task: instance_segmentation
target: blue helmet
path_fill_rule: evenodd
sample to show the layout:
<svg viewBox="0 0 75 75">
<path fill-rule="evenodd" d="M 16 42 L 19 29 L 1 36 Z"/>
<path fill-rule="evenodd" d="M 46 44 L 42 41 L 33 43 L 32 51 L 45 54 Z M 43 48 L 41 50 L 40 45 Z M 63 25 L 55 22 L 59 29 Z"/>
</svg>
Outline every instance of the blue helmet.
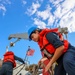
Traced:
<svg viewBox="0 0 75 75">
<path fill-rule="evenodd" d="M 35 26 L 33 27 L 31 27 L 28 31 L 29 40 L 31 40 L 31 34 L 38 28 Z"/>
</svg>

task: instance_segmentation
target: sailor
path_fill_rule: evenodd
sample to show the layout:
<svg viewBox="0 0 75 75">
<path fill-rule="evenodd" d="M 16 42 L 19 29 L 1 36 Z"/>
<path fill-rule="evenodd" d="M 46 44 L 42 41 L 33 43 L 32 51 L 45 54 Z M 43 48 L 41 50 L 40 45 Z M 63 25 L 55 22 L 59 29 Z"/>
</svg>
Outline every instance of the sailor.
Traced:
<svg viewBox="0 0 75 75">
<path fill-rule="evenodd" d="M 28 30 L 29 40 L 33 40 L 33 41 L 37 42 L 40 48 L 40 50 L 43 56 L 45 56 L 49 58 L 50 58 L 50 60 L 48 64 L 47 64 L 45 68 L 45 72 L 46 72 L 50 69 L 53 64 L 53 63 L 57 62 L 58 64 L 55 69 L 55 74 L 53 75 L 66 75 L 67 72 L 68 74 L 69 75 L 75 75 L 75 47 L 71 45 L 68 41 L 69 40 L 61 39 L 62 37 L 60 33 L 55 30 L 51 30 L 46 28 L 47 29 L 40 29 L 35 26 L 36 27 L 32 27 Z"/>
<path fill-rule="evenodd" d="M 16 61 L 14 60 L 17 60 L 24 64 L 26 63 L 22 60 L 24 59 L 22 59 L 19 57 L 18 57 L 15 55 L 14 54 L 12 51 L 7 51 L 4 55 L 3 62 L 2 66 L 0 70 L 0 75 L 13 75 L 13 68 L 16 67 Z"/>
</svg>

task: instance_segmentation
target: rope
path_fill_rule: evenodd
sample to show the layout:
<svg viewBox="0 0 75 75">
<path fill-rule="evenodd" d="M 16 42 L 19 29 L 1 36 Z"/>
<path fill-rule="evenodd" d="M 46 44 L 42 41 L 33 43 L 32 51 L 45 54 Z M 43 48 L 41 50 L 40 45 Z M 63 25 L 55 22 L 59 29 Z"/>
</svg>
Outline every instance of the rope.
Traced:
<svg viewBox="0 0 75 75">
<path fill-rule="evenodd" d="M 14 75 L 16 75 L 25 67 L 25 63 L 24 66 Z"/>
<path fill-rule="evenodd" d="M 17 69 L 18 68 L 24 64 L 20 64 L 20 65 L 14 68 L 13 70 Z"/>
<path fill-rule="evenodd" d="M 30 45 L 26 53 L 24 61 L 26 60 L 28 50 L 30 49 Z M 24 66 L 14 75 L 16 75 L 25 67 L 25 63 Z M 17 67 L 20 67 L 22 65 L 24 64 L 22 64 Z"/>
</svg>

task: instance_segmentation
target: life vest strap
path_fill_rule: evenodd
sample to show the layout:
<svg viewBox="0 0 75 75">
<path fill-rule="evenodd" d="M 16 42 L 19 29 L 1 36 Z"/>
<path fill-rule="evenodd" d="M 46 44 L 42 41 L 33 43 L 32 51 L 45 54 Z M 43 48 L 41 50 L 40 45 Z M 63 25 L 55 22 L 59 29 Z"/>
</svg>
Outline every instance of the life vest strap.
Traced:
<svg viewBox="0 0 75 75">
<path fill-rule="evenodd" d="M 48 59 L 52 57 L 53 55 L 54 54 L 50 54 L 46 49 L 44 49 L 41 51 L 45 54 Z"/>
</svg>

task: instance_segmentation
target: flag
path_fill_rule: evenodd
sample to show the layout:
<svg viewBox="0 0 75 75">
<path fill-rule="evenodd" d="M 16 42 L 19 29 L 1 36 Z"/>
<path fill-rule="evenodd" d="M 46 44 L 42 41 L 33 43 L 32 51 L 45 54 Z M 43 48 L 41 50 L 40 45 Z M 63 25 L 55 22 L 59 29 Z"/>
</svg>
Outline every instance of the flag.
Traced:
<svg viewBox="0 0 75 75">
<path fill-rule="evenodd" d="M 35 51 L 34 49 L 28 49 L 27 54 L 27 56 L 33 56 L 33 55 Z"/>
</svg>

